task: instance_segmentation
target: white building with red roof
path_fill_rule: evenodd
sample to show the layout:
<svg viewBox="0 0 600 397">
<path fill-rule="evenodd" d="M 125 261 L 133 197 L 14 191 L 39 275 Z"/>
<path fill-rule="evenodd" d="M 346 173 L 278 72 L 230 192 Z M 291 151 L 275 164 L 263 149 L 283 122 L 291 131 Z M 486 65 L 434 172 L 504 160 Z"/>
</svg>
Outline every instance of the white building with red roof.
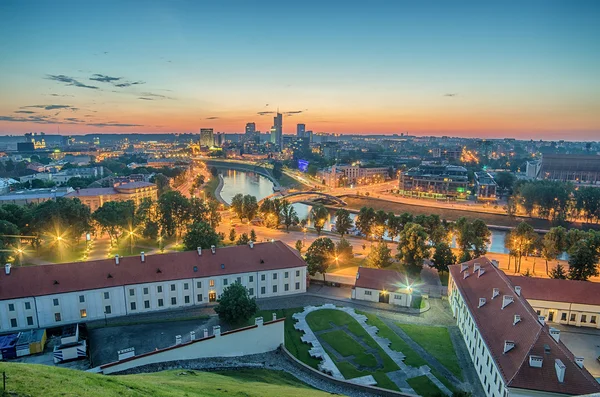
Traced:
<svg viewBox="0 0 600 397">
<path fill-rule="evenodd" d="M 228 285 L 238 282 L 247 287 L 251 296 L 259 298 L 297 294 L 306 292 L 306 264 L 299 254 L 281 241 L 232 247 L 201 249 L 195 251 L 177 252 L 159 255 L 144 255 L 93 261 L 51 265 L 17 267 L 5 266 L 5 271 L 0 276 L 0 332 L 61 326 L 67 324 L 169 309 L 208 304 L 216 301 Z"/>
<path fill-rule="evenodd" d="M 451 308 L 487 397 L 516 396 L 567 396 L 600 393 L 600 385 L 586 369 L 582 358 L 574 356 L 560 339 L 560 330 L 548 326 L 544 316 L 538 315 L 523 295 L 521 288 L 484 256 L 462 264 L 450 266 L 449 299 Z"/>
<path fill-rule="evenodd" d="M 359 267 L 357 272 L 355 285 L 352 291 L 352 297 L 353 299 L 392 304 L 404 307 L 410 307 L 412 303 L 412 289 L 408 278 L 397 271 L 382 269 Z"/>
</svg>

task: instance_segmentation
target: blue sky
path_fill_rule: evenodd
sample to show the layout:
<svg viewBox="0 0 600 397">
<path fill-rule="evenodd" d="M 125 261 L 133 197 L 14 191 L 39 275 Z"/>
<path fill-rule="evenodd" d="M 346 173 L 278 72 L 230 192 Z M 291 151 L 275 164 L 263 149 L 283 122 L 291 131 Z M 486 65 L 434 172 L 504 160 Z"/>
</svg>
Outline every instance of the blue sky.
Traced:
<svg viewBox="0 0 600 397">
<path fill-rule="evenodd" d="M 269 130 L 276 107 L 285 112 L 284 131 L 292 132 L 297 121 L 316 131 L 377 133 L 409 131 L 418 134 L 482 136 L 524 136 L 553 139 L 566 136 L 588 140 L 600 136 L 600 2 L 592 1 L 428 1 L 317 2 L 181 1 L 27 2 L 6 0 L 0 4 L 0 87 L 0 133 L 61 130 L 71 132 L 194 131 L 207 126 L 223 131 L 242 131 L 245 122 L 254 121 L 261 130 Z M 62 109 L 43 109 L 36 106 L 65 105 Z"/>
</svg>

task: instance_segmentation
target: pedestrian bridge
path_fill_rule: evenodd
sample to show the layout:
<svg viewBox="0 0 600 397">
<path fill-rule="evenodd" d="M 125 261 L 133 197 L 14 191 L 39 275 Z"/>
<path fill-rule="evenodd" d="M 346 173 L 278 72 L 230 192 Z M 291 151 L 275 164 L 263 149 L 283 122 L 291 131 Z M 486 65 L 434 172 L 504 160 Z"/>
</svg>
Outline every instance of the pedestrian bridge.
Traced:
<svg viewBox="0 0 600 397">
<path fill-rule="evenodd" d="M 308 197 L 312 196 L 312 198 L 324 198 L 332 201 L 339 205 L 346 205 L 345 201 L 338 197 L 330 194 L 320 192 L 312 191 L 300 191 L 298 192 L 294 192 L 279 196 L 277 193 L 269 196 L 265 198 L 274 198 L 287 199 L 291 201 L 301 201 L 304 197 Z"/>
</svg>

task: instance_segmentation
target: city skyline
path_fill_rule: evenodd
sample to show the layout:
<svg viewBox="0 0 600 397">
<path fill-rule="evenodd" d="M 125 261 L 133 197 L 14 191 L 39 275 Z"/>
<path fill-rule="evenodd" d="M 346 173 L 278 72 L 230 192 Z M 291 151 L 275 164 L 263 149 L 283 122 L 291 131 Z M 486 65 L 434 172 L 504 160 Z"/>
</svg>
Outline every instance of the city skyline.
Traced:
<svg viewBox="0 0 600 397">
<path fill-rule="evenodd" d="M 295 134 L 298 122 L 315 132 L 454 136 L 492 138 L 597 140 L 600 135 L 600 84 L 600 55 L 592 50 L 600 38 L 597 22 L 600 5 L 592 1 L 536 1 L 489 4 L 467 1 L 449 3 L 438 1 L 426 6 L 409 2 L 382 2 L 365 10 L 360 4 L 307 2 L 300 8 L 275 2 L 253 4 L 237 1 L 220 4 L 196 2 L 143 4 L 108 2 L 97 4 L 41 1 L 31 5 L 7 1 L 0 6 L 5 21 L 0 28 L 2 59 L 0 68 L 0 135 L 36 132 L 76 134 L 96 133 L 199 132 L 202 127 L 216 131 L 243 133 L 246 123 L 254 122 L 259 131 L 268 133 L 278 107 L 283 115 L 283 134 Z"/>
</svg>

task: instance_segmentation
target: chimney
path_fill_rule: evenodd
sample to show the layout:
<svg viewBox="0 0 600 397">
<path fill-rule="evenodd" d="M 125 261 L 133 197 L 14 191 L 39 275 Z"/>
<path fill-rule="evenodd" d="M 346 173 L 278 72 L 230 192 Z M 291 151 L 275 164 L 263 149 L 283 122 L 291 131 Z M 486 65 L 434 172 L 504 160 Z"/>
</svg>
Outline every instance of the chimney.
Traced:
<svg viewBox="0 0 600 397">
<path fill-rule="evenodd" d="M 466 270 L 463 274 L 463 278 L 465 279 L 469 276 L 469 272 L 467 271 Z"/>
<path fill-rule="evenodd" d="M 252 250 L 254 247 L 254 242 L 253 241 L 249 241 L 249 246 Z"/>
<path fill-rule="evenodd" d="M 190 331 L 190 340 L 193 341 L 195 340 L 195 331 Z"/>
<path fill-rule="evenodd" d="M 197 247 L 198 256 L 201 256 L 202 254 L 202 249 L 201 247 Z"/>
<path fill-rule="evenodd" d="M 480 268 L 478 272 L 478 278 L 480 278 L 485 272 L 486 271 L 482 268 Z"/>
<path fill-rule="evenodd" d="M 213 334 L 215 337 L 219 337 L 221 334 L 221 330 L 220 326 L 213 326 Z"/>
<path fill-rule="evenodd" d="M 532 367 L 537 368 L 541 368 L 543 364 L 543 357 L 535 355 L 530 355 L 529 358 L 529 366 Z"/>
<path fill-rule="evenodd" d="M 559 343 L 560 339 L 560 330 L 556 328 L 552 327 L 550 327 L 549 332 L 551 337 L 558 343 Z"/>
<path fill-rule="evenodd" d="M 466 271 L 464 270 L 468 269 L 468 264 L 462 264 L 461 267 L 461 272 Z"/>
<path fill-rule="evenodd" d="M 119 265 L 119 256 L 117 253 L 115 256 L 115 264 L 118 265 Z"/>
<path fill-rule="evenodd" d="M 519 314 L 515 314 L 514 316 L 513 325 L 515 325 L 521 321 L 521 316 Z"/>
<path fill-rule="evenodd" d="M 216 249 L 215 245 L 211 245 L 211 250 L 213 255 L 214 254 L 216 253 Z"/>
<path fill-rule="evenodd" d="M 515 344 L 514 341 L 506 340 L 504 343 L 503 355 L 509 351 L 514 348 Z"/>
<path fill-rule="evenodd" d="M 485 305 L 486 301 L 486 299 L 484 298 L 479 298 L 479 303 L 478 308 L 480 308 Z"/>
<path fill-rule="evenodd" d="M 584 368 L 584 358 L 582 357 L 575 357 L 575 362 L 580 368 Z"/>
<path fill-rule="evenodd" d="M 564 381 L 565 372 L 566 368 L 565 364 L 559 359 L 555 359 L 555 368 L 558 381 L 561 383 Z"/>
<path fill-rule="evenodd" d="M 255 320 L 255 325 L 259 326 L 263 325 L 263 317 L 256 317 Z"/>
<path fill-rule="evenodd" d="M 474 273 L 478 271 L 481 267 L 479 263 L 475 263 L 474 266 L 473 271 Z"/>
<path fill-rule="evenodd" d="M 182 342 L 182 336 L 180 335 L 176 335 L 175 338 L 175 343 L 176 345 L 180 345 Z"/>
<path fill-rule="evenodd" d="M 515 286 L 514 288 L 515 292 L 518 296 L 521 296 L 521 287 L 519 286 Z"/>
<path fill-rule="evenodd" d="M 143 251 L 140 252 L 141 262 L 144 263 L 145 261 L 145 252 Z"/>
<path fill-rule="evenodd" d="M 10 263 L 6 263 L 5 266 L 5 273 L 6 275 L 10 275 L 11 271 L 11 265 Z"/>
<path fill-rule="evenodd" d="M 538 318 L 538 320 L 543 327 L 545 324 L 545 316 L 539 315 Z"/>
<path fill-rule="evenodd" d="M 276 313 L 272 313 L 272 321 L 276 321 L 277 320 L 277 316 Z"/>
<path fill-rule="evenodd" d="M 493 299 L 499 295 L 499 288 L 493 288 L 493 290 L 492 299 Z"/>
<path fill-rule="evenodd" d="M 514 297 L 509 295 L 504 295 L 503 298 L 502 305 L 501 309 L 503 309 L 507 306 L 514 301 Z"/>
<path fill-rule="evenodd" d="M 206 327 L 203 331 L 203 337 L 206 338 L 208 337 L 208 330 Z"/>
</svg>

